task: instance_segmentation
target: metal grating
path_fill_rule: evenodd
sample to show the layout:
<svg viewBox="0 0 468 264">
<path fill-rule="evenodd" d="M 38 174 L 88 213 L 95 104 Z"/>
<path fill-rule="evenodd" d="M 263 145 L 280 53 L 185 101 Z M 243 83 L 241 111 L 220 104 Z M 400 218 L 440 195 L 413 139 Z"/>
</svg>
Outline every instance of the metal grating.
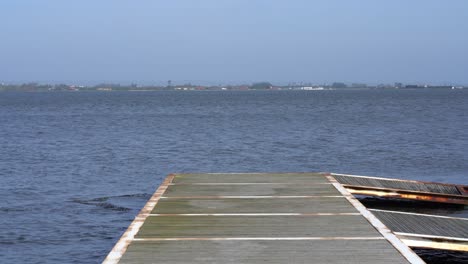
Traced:
<svg viewBox="0 0 468 264">
<path fill-rule="evenodd" d="M 359 177 L 348 176 L 338 175 L 332 175 L 339 183 L 348 185 L 361 186 L 374 187 L 383 188 L 398 189 L 408 191 L 413 191 L 435 193 L 442 194 L 457 195 L 461 195 L 460 191 L 455 186 L 433 183 L 420 183 L 408 181 L 402 181 L 387 179 L 382 179 Z"/>
<path fill-rule="evenodd" d="M 371 212 L 391 230 L 394 232 L 409 233 L 423 235 L 439 236 L 459 238 L 468 238 L 468 219 L 440 217 L 427 215 L 403 213 L 378 210 L 371 210 Z"/>
</svg>

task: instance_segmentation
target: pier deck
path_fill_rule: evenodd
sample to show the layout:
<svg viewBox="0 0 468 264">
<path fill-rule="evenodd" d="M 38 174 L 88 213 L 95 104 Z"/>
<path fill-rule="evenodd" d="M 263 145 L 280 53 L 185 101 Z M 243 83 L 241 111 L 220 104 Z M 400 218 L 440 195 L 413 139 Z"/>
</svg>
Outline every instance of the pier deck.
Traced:
<svg viewBox="0 0 468 264">
<path fill-rule="evenodd" d="M 315 173 L 301 173 L 273 174 L 181 174 L 169 175 L 124 234 L 103 263 L 303 263 L 424 263 L 419 257 L 390 231 L 329 174 Z"/>
</svg>

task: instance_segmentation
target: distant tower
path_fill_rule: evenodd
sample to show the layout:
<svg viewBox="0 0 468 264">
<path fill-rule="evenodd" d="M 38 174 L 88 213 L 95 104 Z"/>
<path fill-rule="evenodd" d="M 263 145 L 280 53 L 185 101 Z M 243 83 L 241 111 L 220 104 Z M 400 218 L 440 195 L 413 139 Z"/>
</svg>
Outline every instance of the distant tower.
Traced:
<svg viewBox="0 0 468 264">
<path fill-rule="evenodd" d="M 168 80 L 167 85 L 167 86 L 169 89 L 172 85 L 172 81 L 170 80 Z"/>
</svg>

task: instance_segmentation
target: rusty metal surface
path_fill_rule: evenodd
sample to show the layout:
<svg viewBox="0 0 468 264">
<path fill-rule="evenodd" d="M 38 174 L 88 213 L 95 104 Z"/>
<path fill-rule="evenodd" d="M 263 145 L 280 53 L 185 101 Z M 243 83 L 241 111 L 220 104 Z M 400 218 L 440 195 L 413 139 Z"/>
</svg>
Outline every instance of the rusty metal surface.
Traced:
<svg viewBox="0 0 468 264">
<path fill-rule="evenodd" d="M 416 181 L 407 180 L 391 179 L 353 175 L 333 174 L 331 175 L 353 194 L 382 197 L 434 202 L 454 204 L 468 205 L 468 186 Z"/>
<path fill-rule="evenodd" d="M 411 191 L 430 193 L 444 194 L 455 195 L 462 195 L 456 185 L 451 185 L 435 183 L 420 182 L 412 181 L 408 181 L 388 179 L 380 179 L 368 177 L 358 177 L 338 175 L 333 175 L 334 178 L 339 182 L 344 185 L 362 186 L 377 187 L 381 188 Z"/>
<path fill-rule="evenodd" d="M 468 196 L 460 196 L 440 194 L 428 193 L 415 192 L 411 191 L 391 189 L 387 189 L 375 187 L 344 185 L 352 194 L 364 195 L 369 196 L 374 196 L 386 198 L 394 198 L 411 200 L 432 202 L 453 204 L 468 205 Z"/>
</svg>

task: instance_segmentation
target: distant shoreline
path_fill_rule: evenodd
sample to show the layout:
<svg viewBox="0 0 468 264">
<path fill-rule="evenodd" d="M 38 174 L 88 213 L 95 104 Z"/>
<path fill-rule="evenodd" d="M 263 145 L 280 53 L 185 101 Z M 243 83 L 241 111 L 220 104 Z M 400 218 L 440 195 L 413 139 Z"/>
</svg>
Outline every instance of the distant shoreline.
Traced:
<svg viewBox="0 0 468 264">
<path fill-rule="evenodd" d="M 438 90 L 467 90 L 468 87 L 433 87 L 411 88 L 378 87 L 358 87 L 338 88 L 324 87 L 308 89 L 296 88 L 289 88 L 277 87 L 270 89 L 237 89 L 233 88 L 229 89 L 205 88 L 204 89 L 187 87 L 175 88 L 169 89 L 165 88 L 129 89 L 124 87 L 112 88 L 93 88 L 85 87 L 81 88 L 59 89 L 28 88 L 20 87 L 12 87 L 4 88 L 0 87 L 0 92 L 35 92 L 42 93 L 65 92 L 215 92 L 213 91 L 222 92 L 247 92 L 256 91 L 260 92 L 277 91 L 301 91 L 308 92 L 331 91 L 351 91 L 374 90 L 391 90 L 395 91 L 402 90 L 400 91 L 411 90 L 415 91 Z"/>
<path fill-rule="evenodd" d="M 388 84 L 371 85 L 364 83 L 354 83 L 350 84 L 342 82 L 334 82 L 330 84 L 315 84 L 307 82 L 293 82 L 286 85 L 276 85 L 269 82 L 257 82 L 249 84 L 229 84 L 205 85 L 188 83 L 182 84 L 175 84 L 170 80 L 166 86 L 158 85 L 147 85 L 111 83 L 102 83 L 88 86 L 84 85 L 67 84 L 65 83 L 59 84 L 47 83 L 43 84 L 34 82 L 18 84 L 14 84 L 0 83 L 0 91 L 50 92 L 63 91 L 73 92 L 78 91 L 100 91 L 104 92 L 115 91 L 145 92 L 162 91 L 282 91 L 295 90 L 314 91 L 337 90 L 381 90 L 385 89 L 390 90 L 414 90 L 437 89 L 442 90 L 468 89 L 468 86 L 464 85 L 454 86 L 456 85 L 435 85 L 427 84 L 423 85 L 415 84 L 404 84 L 398 81 L 392 85 Z"/>
</svg>

